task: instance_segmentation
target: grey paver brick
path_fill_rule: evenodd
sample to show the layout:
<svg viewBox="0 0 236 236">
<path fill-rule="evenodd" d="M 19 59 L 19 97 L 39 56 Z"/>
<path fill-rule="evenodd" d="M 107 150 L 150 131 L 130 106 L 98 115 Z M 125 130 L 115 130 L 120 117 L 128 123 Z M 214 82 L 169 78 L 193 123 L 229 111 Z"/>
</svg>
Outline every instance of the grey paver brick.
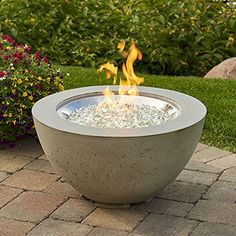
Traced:
<svg viewBox="0 0 236 236">
<path fill-rule="evenodd" d="M 0 185 L 0 208 L 10 201 L 21 193 L 22 193 L 23 190 L 9 187 L 7 186 Z"/>
<path fill-rule="evenodd" d="M 41 159 L 37 159 L 35 160 L 24 167 L 26 169 L 40 171 L 50 173 L 56 174 L 57 173 L 53 166 L 52 166 L 48 160 Z"/>
<path fill-rule="evenodd" d="M 81 198 L 81 194 L 76 190 L 69 184 L 66 182 L 61 182 L 60 180 L 56 182 L 47 187 L 44 191 L 45 192 L 57 195 L 58 196 L 63 196 L 75 198 Z"/>
<path fill-rule="evenodd" d="M 204 163 L 192 160 L 190 161 L 189 161 L 185 168 L 185 169 L 199 171 L 203 172 L 219 174 L 219 173 L 223 172 L 223 170 L 209 165 Z"/>
<path fill-rule="evenodd" d="M 61 177 L 59 176 L 50 174 L 37 171 L 33 171 L 24 169 L 18 172 L 17 172 L 8 178 L 3 182 L 3 184 L 11 186 L 25 189 L 30 190 L 42 190 L 46 188 L 46 187 Z"/>
<path fill-rule="evenodd" d="M 12 219 L 8 219 L 6 218 L 0 217 L 0 235 L 3 236 L 22 236 L 24 235 L 32 229 L 35 225 L 31 223 L 27 222 L 20 222 Z"/>
<path fill-rule="evenodd" d="M 213 161 L 208 162 L 207 164 L 214 167 L 218 168 L 225 169 L 229 168 L 234 167 L 236 166 L 236 154 L 230 154 L 232 155 L 228 155 Z"/>
<path fill-rule="evenodd" d="M 221 201 L 232 202 L 232 203 L 236 202 L 236 181 L 235 183 L 231 182 L 220 181 L 216 181 L 210 188 L 204 196 L 205 199 L 216 200 Z"/>
<path fill-rule="evenodd" d="M 151 202 L 147 203 L 143 203 L 139 205 L 136 209 L 139 210 L 143 210 L 154 213 L 159 213 L 184 217 L 187 215 L 190 210 L 194 205 L 194 204 L 187 203 L 183 202 L 179 202 L 170 200 L 161 199 L 153 198 Z"/>
<path fill-rule="evenodd" d="M 19 170 L 29 163 L 33 160 L 32 158 L 23 156 L 19 156 L 9 153 L 3 153 L 5 154 L 0 154 L 1 158 L 0 159 L 0 171 L 8 172 L 9 173 L 13 173 Z"/>
<path fill-rule="evenodd" d="M 201 197 L 208 189 L 209 188 L 205 185 L 204 185 L 189 183 L 175 181 L 168 185 L 163 191 L 156 195 L 158 197 L 166 199 L 181 201 L 192 203 L 194 203 L 198 201 Z"/>
<path fill-rule="evenodd" d="M 122 231 L 118 231 L 106 229 L 98 227 L 96 228 L 91 232 L 90 232 L 88 236 L 127 236 L 128 234 L 128 232 Z"/>
<path fill-rule="evenodd" d="M 222 175 L 220 176 L 219 180 L 229 181 L 232 182 L 236 182 L 236 167 L 231 168 L 224 171 Z"/>
<path fill-rule="evenodd" d="M 191 235 L 192 236 L 235 236 L 236 234 L 236 226 L 227 225 L 221 224 L 212 223 L 204 222 L 205 223 L 201 223 L 196 227 Z"/>
<path fill-rule="evenodd" d="M 27 138 L 17 143 L 17 146 L 13 149 L 9 149 L 2 151 L 5 152 L 11 153 L 18 156 L 24 156 L 34 158 L 38 157 L 43 154 L 43 150 L 42 150 L 41 146 L 36 138 Z M 1 157 L 1 153 L 0 155 Z"/>
<path fill-rule="evenodd" d="M 133 233 L 129 233 L 128 236 L 143 236 L 145 234 L 140 235 L 142 234 L 135 233 L 131 232 Z M 146 235 L 148 236 L 147 233 Z"/>
<path fill-rule="evenodd" d="M 62 176 L 60 179 L 60 182 L 67 182 Z"/>
<path fill-rule="evenodd" d="M 75 199 L 70 199 L 67 201 L 55 211 L 54 210 L 53 214 L 50 216 L 57 219 L 65 220 L 69 221 L 80 222 L 89 214 L 95 209 L 95 207 L 94 203 L 85 200 Z"/>
<path fill-rule="evenodd" d="M 85 219 L 82 223 L 88 224 L 90 225 L 97 226 L 114 230 L 132 231 L 143 219 L 148 213 L 146 212 L 133 210 L 131 209 L 124 210 L 104 209 L 98 208 L 94 211 L 88 216 Z"/>
<path fill-rule="evenodd" d="M 196 152 L 198 152 L 207 148 L 209 148 L 209 146 L 205 144 L 200 143 L 199 142 L 195 151 Z"/>
<path fill-rule="evenodd" d="M 169 236 L 176 235 L 187 236 L 196 227 L 198 223 L 195 221 L 173 216 L 162 215 L 156 214 L 152 214 L 145 218 L 144 220 L 134 231 L 134 233 L 151 236 Z"/>
<path fill-rule="evenodd" d="M 86 225 L 82 225 L 78 223 L 62 221 L 61 220 L 47 219 L 46 219 L 34 228 L 28 235 L 29 236 L 86 236 L 93 228 L 90 226 Z"/>
<path fill-rule="evenodd" d="M 204 221 L 206 221 L 216 223 L 228 224 L 232 225 L 236 225 L 236 204 L 226 202 L 222 202 L 213 200 L 200 200 L 196 205 L 190 212 L 188 216 L 188 218 L 193 219 Z"/>
<path fill-rule="evenodd" d="M 198 152 L 194 153 L 191 159 L 196 161 L 205 162 L 211 161 L 224 156 L 232 154 L 230 152 L 213 147 L 209 147 L 209 148 L 204 149 Z"/>
<path fill-rule="evenodd" d="M 215 182 L 219 175 L 218 174 L 210 173 L 205 173 L 197 171 L 187 170 L 183 170 L 176 179 L 177 180 L 181 181 L 194 183 L 199 184 L 210 185 Z"/>
<path fill-rule="evenodd" d="M 0 182 L 1 182 L 9 176 L 6 172 L 1 172 L 0 170 Z"/>
<path fill-rule="evenodd" d="M 41 155 L 38 159 L 48 160 L 48 159 L 44 153 L 43 155 Z"/>
<path fill-rule="evenodd" d="M 60 176 L 50 174 L 55 172 L 43 153 L 39 144 L 35 139 L 31 139 L 12 150 L 0 150 L 0 189 L 0 235 L 14 236 L 23 235 L 30 231 L 29 235 L 34 236 L 62 235 L 97 236 L 159 236 L 168 235 L 215 236 L 234 236 L 236 231 L 236 155 L 204 144 L 199 144 L 193 157 L 178 178 L 161 192 L 150 203 L 143 203 L 124 210 L 95 208 L 94 204 L 81 198 L 80 194 L 65 181 L 57 180 Z M 42 190 L 45 192 L 22 192 L 21 188 L 32 190 Z M 208 200 L 200 200 L 195 206 L 191 203 L 195 203 L 202 197 Z M 10 177 L 6 172 L 12 173 L 21 170 Z M 58 176 L 55 180 L 51 181 L 50 176 Z M 208 221 L 200 224 L 195 220 Z M 77 198 L 67 200 L 64 196 Z M 214 183 L 220 173 L 222 173 L 219 179 Z M 41 223 L 34 228 L 34 223 Z M 210 189 L 206 185 L 212 185 Z"/>
<path fill-rule="evenodd" d="M 37 222 L 35 223 L 39 222 L 49 215 L 49 214 L 64 202 L 65 200 L 64 198 L 44 193 L 40 192 L 23 192 L 23 193 L 18 196 L 18 197 L 14 199 L 0 210 L 0 215 L 5 217 L 14 219 L 22 221 Z"/>
</svg>

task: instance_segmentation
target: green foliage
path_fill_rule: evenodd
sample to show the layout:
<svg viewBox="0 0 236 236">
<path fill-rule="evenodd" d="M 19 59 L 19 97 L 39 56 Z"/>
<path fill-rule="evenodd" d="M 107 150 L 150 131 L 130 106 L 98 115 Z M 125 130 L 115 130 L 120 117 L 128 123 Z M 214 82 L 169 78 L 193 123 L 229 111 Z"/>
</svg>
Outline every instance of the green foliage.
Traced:
<svg viewBox="0 0 236 236">
<path fill-rule="evenodd" d="M 190 0 L 186 1 L 154 0 L 145 1 L 141 0 L 86 0 L 82 1 L 72 0 L 39 0 L 35 1 L 25 0 L 2 0 L 0 6 L 0 30 L 13 36 L 23 43 L 28 43 L 55 62 L 62 64 L 69 64 L 87 66 L 95 66 L 108 60 L 118 63 L 122 59 L 115 48 L 120 39 L 130 41 L 134 39 L 144 54 L 143 61 L 138 65 L 140 69 L 161 74 L 190 74 L 201 75 L 205 73 L 212 67 L 226 58 L 236 55 L 236 44 L 235 40 L 236 24 L 236 10 L 221 1 Z"/>
<path fill-rule="evenodd" d="M 146 18 L 146 27 L 143 27 L 144 31 L 140 29 L 141 34 L 140 41 L 149 43 L 149 47 L 145 46 L 145 51 L 149 57 L 151 63 L 149 67 L 153 73 L 160 73 L 160 71 L 167 74 L 186 74 L 203 75 L 212 67 L 226 58 L 231 57 L 236 55 L 235 41 L 236 25 L 236 10 L 228 7 L 221 1 L 216 3 L 203 0 L 185 1 L 163 1 L 153 0 L 149 2 L 149 7 L 143 20 Z"/>
<path fill-rule="evenodd" d="M 62 84 L 60 71 L 54 72 L 51 66 L 48 62 L 47 58 L 41 58 L 39 52 L 32 54 L 29 53 L 30 49 L 27 45 L 19 45 L 9 36 L 3 35 L 0 39 L 0 145 L 12 145 L 16 140 L 20 139 L 27 134 L 33 134 L 35 133 L 31 111 L 33 104 L 40 99 L 48 95 L 64 89 Z"/>
</svg>

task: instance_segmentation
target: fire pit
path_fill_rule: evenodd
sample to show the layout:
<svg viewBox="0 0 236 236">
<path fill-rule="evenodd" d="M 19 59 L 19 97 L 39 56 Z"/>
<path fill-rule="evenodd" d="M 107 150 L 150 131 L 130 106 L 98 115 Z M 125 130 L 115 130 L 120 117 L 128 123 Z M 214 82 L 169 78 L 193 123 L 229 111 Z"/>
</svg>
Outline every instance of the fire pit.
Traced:
<svg viewBox="0 0 236 236">
<path fill-rule="evenodd" d="M 174 179 L 182 170 L 190 158 L 195 149 L 198 142 L 203 125 L 206 112 L 205 106 L 200 102 L 194 98 L 178 92 L 161 89 L 145 87 L 139 87 L 140 97 L 139 103 L 144 103 L 163 108 L 172 107 L 172 112 L 176 113 L 176 118 L 155 126 L 140 128 L 101 128 L 81 125 L 68 121 L 67 118 L 74 110 L 89 104 L 98 104 L 102 98 L 102 92 L 105 86 L 96 86 L 69 90 L 51 95 L 37 102 L 33 108 L 33 116 L 38 136 L 46 155 L 52 164 L 61 175 L 76 189 L 86 197 L 95 201 L 106 203 L 133 203 L 143 201 L 149 198 L 159 191 Z M 118 86 L 112 86 L 111 90 L 115 92 L 119 90 Z"/>
<path fill-rule="evenodd" d="M 205 106 L 195 98 L 175 91 L 146 87 L 139 87 L 139 96 L 137 96 L 137 90 L 135 86 L 143 82 L 143 78 L 135 75 L 133 69 L 133 64 L 136 59 L 141 59 L 141 52 L 132 44 L 128 53 L 124 52 L 124 42 L 117 46 L 127 59 L 122 68 L 123 73 L 126 80 L 120 80 L 120 87 L 114 85 L 109 89 L 103 86 L 87 87 L 69 90 L 48 96 L 37 102 L 33 107 L 32 112 L 37 133 L 41 144 L 48 159 L 58 172 L 76 189 L 84 196 L 99 203 L 114 204 L 129 204 L 144 201 L 153 196 L 176 178 L 186 165 L 197 145 L 203 127 L 206 110 Z M 115 84 L 117 76 L 117 67 L 109 63 L 101 65 L 99 72 L 105 68 L 108 80 L 113 75 Z"/>
</svg>

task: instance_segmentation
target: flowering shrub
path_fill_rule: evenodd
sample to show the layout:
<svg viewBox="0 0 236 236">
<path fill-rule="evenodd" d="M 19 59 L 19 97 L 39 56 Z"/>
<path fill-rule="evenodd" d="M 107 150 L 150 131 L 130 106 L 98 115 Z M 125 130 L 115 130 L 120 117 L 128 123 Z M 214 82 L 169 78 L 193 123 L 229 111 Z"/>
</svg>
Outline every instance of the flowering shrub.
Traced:
<svg viewBox="0 0 236 236">
<path fill-rule="evenodd" d="M 60 70 L 54 71 L 51 67 L 51 65 L 46 57 L 41 58 L 40 54 L 37 50 L 35 54 L 30 54 L 30 46 L 18 44 L 10 36 L 2 35 L 0 39 L 0 145 L 14 145 L 15 141 L 22 138 L 28 134 L 35 134 L 31 112 L 31 109 L 34 103 L 41 98 L 50 94 L 63 90 L 62 78 Z"/>
</svg>

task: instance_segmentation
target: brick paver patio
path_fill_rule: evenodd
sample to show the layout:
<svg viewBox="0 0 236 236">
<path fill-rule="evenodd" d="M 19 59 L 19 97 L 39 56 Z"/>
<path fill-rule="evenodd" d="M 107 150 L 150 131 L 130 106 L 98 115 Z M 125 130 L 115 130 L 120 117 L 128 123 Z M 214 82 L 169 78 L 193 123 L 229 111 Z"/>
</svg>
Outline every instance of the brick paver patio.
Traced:
<svg viewBox="0 0 236 236">
<path fill-rule="evenodd" d="M 15 149 L 9 150 L 0 150 L 0 236 L 18 236 L 22 235 L 39 236 L 52 236 L 56 235 L 65 236 L 165 236 L 236 236 L 236 154 L 235 154 L 202 144 L 199 144 L 195 153 L 186 167 L 173 183 L 169 185 L 149 202 L 134 205 L 127 209 L 106 209 L 97 207 L 91 202 L 81 198 L 79 193 L 75 190 L 56 173 L 45 156 L 38 142 L 34 139 L 28 139 Z"/>
</svg>

